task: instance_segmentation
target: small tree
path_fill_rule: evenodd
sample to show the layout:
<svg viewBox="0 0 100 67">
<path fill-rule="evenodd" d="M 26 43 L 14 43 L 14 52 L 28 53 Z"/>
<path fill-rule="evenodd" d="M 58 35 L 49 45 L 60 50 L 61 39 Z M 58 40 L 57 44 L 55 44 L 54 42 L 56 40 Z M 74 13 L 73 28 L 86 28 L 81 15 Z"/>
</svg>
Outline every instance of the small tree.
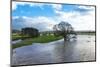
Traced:
<svg viewBox="0 0 100 67">
<path fill-rule="evenodd" d="M 34 28 L 28 27 L 24 28 L 23 27 L 21 31 L 22 35 L 23 35 L 31 37 L 37 37 L 39 34 L 38 30 Z"/>
<path fill-rule="evenodd" d="M 67 22 L 62 21 L 62 22 L 56 25 L 55 24 L 53 28 L 54 30 L 54 35 L 57 36 L 63 36 L 64 38 L 64 44 L 68 39 L 69 41 L 69 37 L 70 35 L 73 31 L 73 27 L 71 26 L 72 25 Z"/>
</svg>

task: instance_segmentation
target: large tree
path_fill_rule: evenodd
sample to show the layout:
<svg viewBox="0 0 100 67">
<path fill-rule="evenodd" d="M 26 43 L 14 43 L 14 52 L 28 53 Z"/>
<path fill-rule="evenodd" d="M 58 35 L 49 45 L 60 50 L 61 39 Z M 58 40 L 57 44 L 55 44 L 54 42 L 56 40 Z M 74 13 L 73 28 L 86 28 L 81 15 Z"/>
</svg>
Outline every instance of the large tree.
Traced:
<svg viewBox="0 0 100 67">
<path fill-rule="evenodd" d="M 72 30 L 74 30 L 72 26 L 72 25 L 67 22 L 62 21 L 61 23 L 54 25 L 53 30 L 54 28 L 54 35 L 57 36 L 63 36 L 64 38 L 64 42 L 65 42 L 70 39 L 69 38 L 70 34 L 73 34 L 74 31 Z"/>
<path fill-rule="evenodd" d="M 27 28 L 22 28 L 21 32 L 22 34 L 23 35 L 31 37 L 37 37 L 39 35 L 39 31 L 35 28 L 29 27 L 25 27 Z"/>
</svg>

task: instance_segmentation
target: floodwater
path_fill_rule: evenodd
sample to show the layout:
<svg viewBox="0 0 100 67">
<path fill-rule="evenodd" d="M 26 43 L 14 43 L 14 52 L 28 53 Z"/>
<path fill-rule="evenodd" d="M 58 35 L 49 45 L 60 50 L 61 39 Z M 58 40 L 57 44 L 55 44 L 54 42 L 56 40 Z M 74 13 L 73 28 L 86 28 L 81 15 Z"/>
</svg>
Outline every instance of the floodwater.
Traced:
<svg viewBox="0 0 100 67">
<path fill-rule="evenodd" d="M 20 38 L 19 40 L 15 40 L 11 42 L 13 45 L 22 41 Z"/>
<path fill-rule="evenodd" d="M 78 35 L 77 38 L 77 40 L 73 40 L 66 42 L 66 44 L 64 47 L 64 43 L 63 39 L 56 41 L 48 43 L 33 43 L 32 45 L 20 47 L 21 48 L 17 48 L 13 50 L 12 61 L 12 65 L 24 65 L 35 64 L 39 64 L 54 63 L 70 62 L 88 61 L 95 61 L 95 36 L 93 35 Z"/>
</svg>

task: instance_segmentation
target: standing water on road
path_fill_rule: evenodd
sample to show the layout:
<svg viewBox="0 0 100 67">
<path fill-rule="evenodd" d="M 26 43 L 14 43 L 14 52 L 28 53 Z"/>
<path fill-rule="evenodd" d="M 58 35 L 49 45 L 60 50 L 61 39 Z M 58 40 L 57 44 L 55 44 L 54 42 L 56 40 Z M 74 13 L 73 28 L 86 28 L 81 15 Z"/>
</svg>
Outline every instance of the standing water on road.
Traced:
<svg viewBox="0 0 100 67">
<path fill-rule="evenodd" d="M 13 49 L 12 64 L 13 65 L 21 65 L 36 64 L 51 63 L 69 62 L 73 62 L 88 61 L 95 61 L 95 36 L 93 35 L 78 35 L 77 38 L 77 40 L 72 40 L 66 43 L 66 46 L 64 46 L 64 41 L 63 39 L 56 41 L 48 43 L 33 43 L 32 45 L 20 47 L 15 49 Z"/>
</svg>

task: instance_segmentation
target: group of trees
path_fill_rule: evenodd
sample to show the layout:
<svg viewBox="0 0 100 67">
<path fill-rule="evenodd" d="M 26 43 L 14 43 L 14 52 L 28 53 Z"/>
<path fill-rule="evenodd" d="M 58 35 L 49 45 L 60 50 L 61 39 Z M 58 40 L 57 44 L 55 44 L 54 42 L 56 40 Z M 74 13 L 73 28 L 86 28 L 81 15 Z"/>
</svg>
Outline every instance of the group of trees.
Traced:
<svg viewBox="0 0 100 67">
<path fill-rule="evenodd" d="M 13 33 L 20 33 L 20 31 L 18 30 L 13 29 L 12 32 Z"/>
<path fill-rule="evenodd" d="M 36 28 L 26 27 L 27 28 L 22 28 L 21 33 L 23 35 L 31 37 L 35 37 L 39 36 L 39 32 Z"/>
</svg>

